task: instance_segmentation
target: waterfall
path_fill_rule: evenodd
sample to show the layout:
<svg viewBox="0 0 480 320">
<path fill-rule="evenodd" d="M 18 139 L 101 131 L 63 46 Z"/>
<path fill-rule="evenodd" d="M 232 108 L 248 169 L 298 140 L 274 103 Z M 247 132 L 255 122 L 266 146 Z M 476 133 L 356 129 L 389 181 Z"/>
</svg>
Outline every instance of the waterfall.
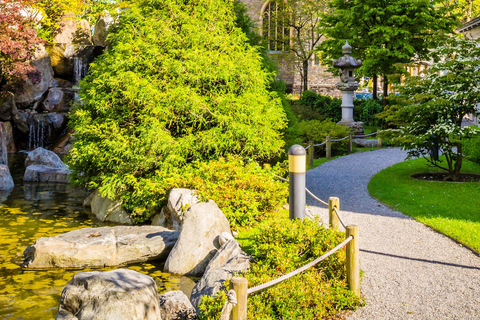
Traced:
<svg viewBox="0 0 480 320">
<path fill-rule="evenodd" d="M 81 79 L 82 79 L 87 75 L 88 67 L 88 63 L 85 63 L 82 57 L 74 57 L 74 64 L 73 83 L 74 85 L 78 85 Z"/>
<path fill-rule="evenodd" d="M 32 118 L 29 125 L 30 130 L 29 131 L 29 150 L 33 150 L 40 147 L 44 147 L 48 144 L 51 133 L 51 129 L 49 125 L 45 125 L 43 121 L 35 118 Z"/>
</svg>

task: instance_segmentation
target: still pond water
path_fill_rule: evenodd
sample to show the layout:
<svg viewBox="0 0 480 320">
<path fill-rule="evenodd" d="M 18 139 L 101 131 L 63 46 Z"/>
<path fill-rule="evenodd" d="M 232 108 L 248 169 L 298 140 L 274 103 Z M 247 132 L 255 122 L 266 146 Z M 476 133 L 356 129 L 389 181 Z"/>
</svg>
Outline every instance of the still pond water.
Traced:
<svg viewBox="0 0 480 320">
<path fill-rule="evenodd" d="M 82 205 L 84 198 L 89 194 L 84 190 L 80 190 L 64 184 L 51 184 L 23 183 L 25 155 L 19 154 L 9 158 L 11 172 L 15 182 L 15 188 L 8 194 L 0 192 L 0 319 L 55 319 L 62 290 L 77 272 L 89 271 L 93 269 L 75 270 L 56 269 L 52 270 L 26 270 L 19 267 L 23 259 L 23 252 L 27 246 L 33 244 L 37 238 L 53 236 L 73 230 L 85 227 L 93 227 L 107 225 L 92 218 Z M 124 267 L 149 275 L 155 279 L 160 293 L 173 290 L 183 290 L 188 296 L 194 284 L 192 279 L 172 275 L 163 272 L 163 263 L 152 262 L 132 265 Z M 102 271 L 115 269 L 115 268 L 94 269 Z"/>
</svg>

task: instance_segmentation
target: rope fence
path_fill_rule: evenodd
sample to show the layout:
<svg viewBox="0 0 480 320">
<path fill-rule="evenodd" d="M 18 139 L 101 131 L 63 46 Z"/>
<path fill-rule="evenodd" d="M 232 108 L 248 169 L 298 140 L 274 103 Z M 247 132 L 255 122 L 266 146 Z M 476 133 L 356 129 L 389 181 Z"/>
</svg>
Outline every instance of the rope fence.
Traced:
<svg viewBox="0 0 480 320">
<path fill-rule="evenodd" d="M 318 147 L 326 145 L 326 149 L 325 151 L 327 160 L 331 158 L 331 150 L 333 142 L 340 142 L 349 139 L 348 148 L 347 152 L 348 154 L 352 153 L 353 149 L 353 139 L 360 138 L 364 138 L 373 136 L 377 136 L 377 145 L 379 148 L 382 147 L 382 139 L 378 135 L 380 131 L 369 134 L 357 135 L 350 134 L 342 138 L 337 139 L 333 139 L 329 136 L 327 136 L 325 141 L 321 143 L 315 145 L 313 141 L 309 141 L 308 146 L 305 147 L 305 150 L 308 152 L 307 157 L 307 165 L 311 166 L 315 157 L 314 152 L 314 147 Z"/>
<path fill-rule="evenodd" d="M 316 265 L 329 257 L 342 248 L 345 248 L 346 258 L 346 277 L 348 288 L 358 296 L 360 296 L 360 277 L 358 227 L 355 225 L 346 225 L 340 216 L 339 212 L 340 208 L 340 200 L 336 197 L 330 197 L 328 203 L 319 198 L 306 188 L 306 151 L 313 152 L 313 146 L 315 146 L 312 141 L 309 147 L 305 148 L 299 145 L 292 146 L 289 150 L 289 180 L 270 172 L 276 177 L 281 180 L 289 183 L 289 209 L 290 219 L 305 219 L 306 198 L 306 194 L 308 194 L 317 201 L 328 207 L 329 221 L 329 228 L 335 230 L 339 230 L 340 224 L 345 230 L 345 240 L 340 243 L 326 253 L 307 264 L 278 278 L 248 289 L 248 280 L 243 277 L 233 277 L 230 281 L 230 289 L 227 295 L 228 300 L 224 305 L 221 313 L 220 320 L 247 320 L 247 307 L 248 295 L 267 289 L 295 276 Z M 326 142 L 327 148 L 333 142 L 340 141 L 350 138 L 350 144 L 352 140 L 351 133 L 348 137 L 332 141 L 328 135 Z"/>
</svg>

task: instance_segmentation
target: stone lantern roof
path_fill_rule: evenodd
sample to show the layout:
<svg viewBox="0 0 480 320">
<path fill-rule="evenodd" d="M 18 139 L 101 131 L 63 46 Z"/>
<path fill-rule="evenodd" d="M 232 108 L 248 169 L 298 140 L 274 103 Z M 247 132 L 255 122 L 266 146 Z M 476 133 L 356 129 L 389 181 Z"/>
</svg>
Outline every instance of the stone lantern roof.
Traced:
<svg viewBox="0 0 480 320">
<path fill-rule="evenodd" d="M 346 68 L 350 69 L 354 69 L 358 68 L 362 66 L 362 62 L 361 60 L 357 60 L 349 55 L 352 53 L 352 47 L 348 44 L 348 40 L 345 45 L 342 47 L 342 51 L 345 55 L 341 57 L 333 62 L 333 66 L 336 68 L 346 69 Z"/>
</svg>

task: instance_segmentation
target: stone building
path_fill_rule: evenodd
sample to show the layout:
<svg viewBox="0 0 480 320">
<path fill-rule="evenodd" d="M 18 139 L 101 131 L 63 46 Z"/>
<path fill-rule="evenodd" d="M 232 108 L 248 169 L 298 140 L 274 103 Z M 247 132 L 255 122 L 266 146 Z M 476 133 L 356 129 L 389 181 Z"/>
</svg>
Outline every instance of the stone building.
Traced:
<svg viewBox="0 0 480 320">
<path fill-rule="evenodd" d="M 470 21 L 465 23 L 461 26 L 462 27 L 457 28 L 457 32 L 465 34 L 466 37 L 470 39 L 476 39 L 480 38 L 480 17 L 475 18 Z"/>
<path fill-rule="evenodd" d="M 279 78 L 285 81 L 288 89 L 294 93 L 299 93 L 301 89 L 301 85 L 302 81 L 299 70 L 294 64 L 292 55 L 288 53 L 288 50 L 283 50 L 276 45 L 269 48 L 270 57 L 278 63 L 279 67 Z M 314 55 L 309 63 L 308 78 L 309 90 L 315 90 L 317 93 L 340 97 L 340 92 L 335 87 L 335 83 L 339 82 L 338 77 L 334 77 L 330 72 L 327 72 L 325 67 L 321 66 L 318 58 Z M 269 20 L 270 15 L 273 11 L 278 10 L 275 0 L 239 0 L 246 5 L 248 14 L 256 24 L 258 34 L 264 34 L 264 27 L 270 23 L 276 23 Z M 280 37 L 283 36 L 281 32 L 277 35 Z M 284 31 L 289 33 L 289 30 Z"/>
</svg>

